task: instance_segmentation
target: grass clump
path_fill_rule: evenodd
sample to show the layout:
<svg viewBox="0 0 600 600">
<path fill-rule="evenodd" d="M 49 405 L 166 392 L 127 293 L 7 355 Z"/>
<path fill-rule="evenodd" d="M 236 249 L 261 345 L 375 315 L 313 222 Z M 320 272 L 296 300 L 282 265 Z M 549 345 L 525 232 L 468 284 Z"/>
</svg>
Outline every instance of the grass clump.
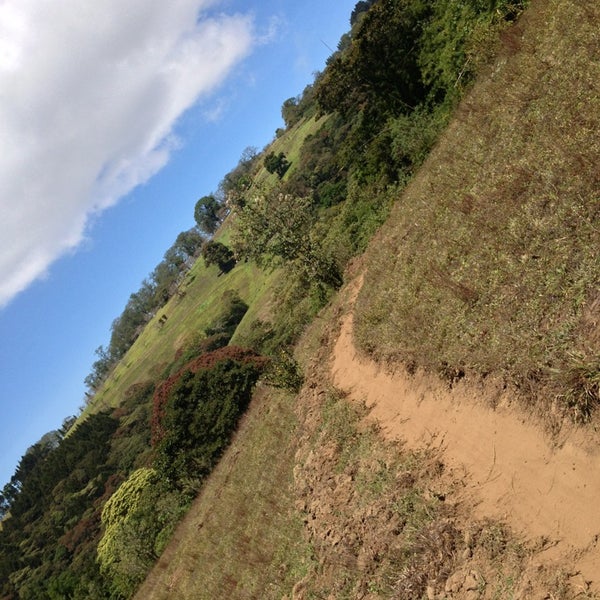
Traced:
<svg viewBox="0 0 600 600">
<path fill-rule="evenodd" d="M 575 421 L 584 422 L 588 421 L 600 403 L 600 358 L 597 356 L 590 358 L 580 352 L 576 353 L 568 354 L 568 361 L 563 369 L 557 369 L 553 372 L 566 390 L 562 397 L 568 410 Z"/>
</svg>

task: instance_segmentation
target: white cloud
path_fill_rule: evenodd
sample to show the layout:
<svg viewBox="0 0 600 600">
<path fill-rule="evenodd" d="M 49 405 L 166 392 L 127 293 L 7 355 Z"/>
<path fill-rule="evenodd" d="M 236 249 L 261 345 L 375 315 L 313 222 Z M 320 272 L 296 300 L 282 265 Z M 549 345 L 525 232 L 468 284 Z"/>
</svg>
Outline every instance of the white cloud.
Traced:
<svg viewBox="0 0 600 600">
<path fill-rule="evenodd" d="M 248 54 L 255 42 L 251 19 L 240 15 L 208 14 L 215 0 L 98 0 L 90 3 L 79 0 L 4 0 L 0 2 L 0 184 L 0 307 L 40 276 L 54 260 L 81 242 L 89 216 L 110 206 L 136 186 L 143 183 L 166 164 L 177 142 L 173 133 L 176 120 L 201 97 L 215 90 L 238 62 Z"/>
</svg>

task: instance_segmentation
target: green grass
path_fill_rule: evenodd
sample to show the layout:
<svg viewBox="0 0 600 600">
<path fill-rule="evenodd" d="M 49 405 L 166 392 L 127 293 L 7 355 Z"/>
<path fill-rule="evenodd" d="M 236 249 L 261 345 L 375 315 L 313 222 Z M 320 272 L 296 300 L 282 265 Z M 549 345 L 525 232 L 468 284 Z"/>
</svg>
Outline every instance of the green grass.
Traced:
<svg viewBox="0 0 600 600">
<path fill-rule="evenodd" d="M 282 136 L 274 140 L 268 150 L 276 153 L 283 152 L 288 160 L 291 164 L 289 169 L 283 179 L 285 180 L 295 169 L 298 161 L 301 147 L 306 137 L 317 132 L 324 122 L 329 117 L 322 117 L 318 119 L 312 117 L 308 119 L 302 119 Z M 260 169 L 254 180 L 254 186 L 259 190 L 263 187 L 271 188 L 276 186 L 278 182 L 278 178 L 276 174 L 270 174 L 262 164 Z"/>
<path fill-rule="evenodd" d="M 398 360 L 432 369 L 452 379 L 465 371 L 483 375 L 499 373 L 529 396 L 549 386 L 575 418 L 586 418 L 591 410 L 585 393 L 597 404 L 600 339 L 591 323 L 598 317 L 597 297 L 600 280 L 600 176 L 597 165 L 600 154 L 600 64 L 591 58 L 598 50 L 599 5 L 552 1 L 537 3 L 526 13 L 522 40 L 519 29 L 505 32 L 504 49 L 496 65 L 459 106 L 453 122 L 419 174 L 396 203 L 392 215 L 369 254 L 367 277 L 357 305 L 357 336 L 361 347 L 381 360 Z M 574 390 L 569 382 L 584 373 L 583 384 Z"/>
</svg>

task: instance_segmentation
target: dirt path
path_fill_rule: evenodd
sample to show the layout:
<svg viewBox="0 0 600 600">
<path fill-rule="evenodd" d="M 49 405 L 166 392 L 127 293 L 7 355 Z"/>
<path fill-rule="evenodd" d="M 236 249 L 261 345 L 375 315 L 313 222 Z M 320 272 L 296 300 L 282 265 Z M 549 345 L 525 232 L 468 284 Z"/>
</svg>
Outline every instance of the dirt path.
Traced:
<svg viewBox="0 0 600 600">
<path fill-rule="evenodd" d="M 600 508 L 600 456 L 591 454 L 568 438 L 557 450 L 550 445 L 544 433 L 513 407 L 499 407 L 492 411 L 464 384 L 451 389 L 431 377 L 389 373 L 372 361 L 360 358 L 353 344 L 353 317 L 351 309 L 343 320 L 340 334 L 334 348 L 331 366 L 334 384 L 357 400 L 366 401 L 374 418 L 378 420 L 386 437 L 404 441 L 409 447 L 434 446 L 442 449 L 445 464 L 464 482 L 465 491 L 477 501 L 477 515 L 502 519 L 529 537 L 544 537 L 556 543 L 543 555 L 546 560 L 573 562 L 586 581 L 592 581 L 595 589 L 600 591 Z M 361 285 L 358 280 L 351 290 L 351 307 Z"/>
</svg>

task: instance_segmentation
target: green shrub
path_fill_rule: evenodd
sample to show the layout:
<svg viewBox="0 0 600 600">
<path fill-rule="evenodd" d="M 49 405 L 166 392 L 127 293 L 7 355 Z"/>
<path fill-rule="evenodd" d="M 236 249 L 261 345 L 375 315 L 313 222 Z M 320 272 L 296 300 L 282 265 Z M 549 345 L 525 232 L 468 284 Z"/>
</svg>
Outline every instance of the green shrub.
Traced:
<svg viewBox="0 0 600 600">
<path fill-rule="evenodd" d="M 459 2 L 452 0 L 436 0 L 432 5 L 432 14 L 423 31 L 420 47 L 419 62 L 423 82 L 428 88 L 433 101 L 439 103 L 456 101 L 472 81 L 482 63 L 490 59 L 498 39 L 498 29 L 504 23 L 514 20 L 521 11 L 526 2 L 522 0 L 467 0 Z"/>
<path fill-rule="evenodd" d="M 104 532 L 97 548 L 98 561 L 102 572 L 109 580 L 112 589 L 118 597 L 130 597 L 138 586 L 144 579 L 148 570 L 162 551 L 175 526 L 187 508 L 188 500 L 161 481 L 156 470 L 149 468 L 142 468 L 133 472 L 106 502 L 102 511 L 101 518 Z"/>
<path fill-rule="evenodd" d="M 192 370 L 185 370 L 179 375 L 172 377 L 168 387 L 159 388 L 160 395 L 156 399 L 154 420 L 157 432 L 155 439 L 157 454 L 157 470 L 170 482 L 177 485 L 188 479 L 201 480 L 209 474 L 216 461 L 228 443 L 238 421 L 251 399 L 253 389 L 262 369 L 261 361 L 250 352 L 244 357 L 231 348 L 221 350 L 222 358 L 214 363 Z M 227 350 L 231 350 L 231 357 L 227 357 Z"/>
<path fill-rule="evenodd" d="M 286 389 L 293 392 L 298 392 L 305 380 L 299 365 L 291 353 L 284 349 L 281 349 L 270 362 L 264 374 L 263 379 L 267 384 L 274 387 Z"/>
</svg>

